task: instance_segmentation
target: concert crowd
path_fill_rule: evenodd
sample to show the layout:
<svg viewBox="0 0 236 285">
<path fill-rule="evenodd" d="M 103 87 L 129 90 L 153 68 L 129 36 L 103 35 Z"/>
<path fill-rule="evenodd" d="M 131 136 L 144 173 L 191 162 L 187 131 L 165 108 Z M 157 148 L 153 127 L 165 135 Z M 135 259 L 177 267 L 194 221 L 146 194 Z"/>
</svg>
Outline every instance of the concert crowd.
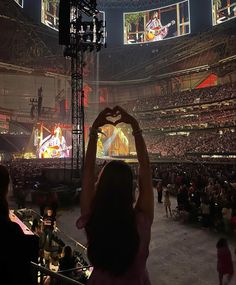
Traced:
<svg viewBox="0 0 236 285">
<path fill-rule="evenodd" d="M 235 166 L 231 165 L 227 165 L 195 164 L 191 163 L 185 164 L 167 164 L 153 165 L 153 177 L 155 187 L 160 180 L 163 187 L 167 187 L 176 198 L 177 200 L 177 209 L 173 209 L 175 213 L 178 213 L 178 217 L 184 221 L 199 224 L 206 228 L 211 228 L 219 232 L 229 234 L 234 234 L 236 230 L 236 173 Z"/>
</svg>

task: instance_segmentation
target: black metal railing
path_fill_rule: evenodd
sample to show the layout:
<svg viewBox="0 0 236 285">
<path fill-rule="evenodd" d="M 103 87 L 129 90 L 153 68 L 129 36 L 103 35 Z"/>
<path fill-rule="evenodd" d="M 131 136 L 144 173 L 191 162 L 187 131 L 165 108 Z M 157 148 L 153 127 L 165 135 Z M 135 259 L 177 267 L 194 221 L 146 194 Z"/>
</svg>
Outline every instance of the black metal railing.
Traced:
<svg viewBox="0 0 236 285">
<path fill-rule="evenodd" d="M 39 285 L 43 285 L 45 280 L 45 278 L 49 276 L 50 278 L 55 280 L 59 282 L 60 285 L 71 285 L 69 284 L 78 285 L 84 285 L 84 284 L 78 281 L 64 275 L 63 275 L 60 273 L 52 271 L 49 269 L 39 265 L 33 262 L 31 262 L 32 269 L 33 273 L 36 277 L 36 279 L 35 284 Z M 76 268 L 77 271 L 78 270 L 83 270 L 84 268 L 82 267 L 80 268 Z M 71 269 L 71 270 L 75 270 L 76 269 Z"/>
</svg>

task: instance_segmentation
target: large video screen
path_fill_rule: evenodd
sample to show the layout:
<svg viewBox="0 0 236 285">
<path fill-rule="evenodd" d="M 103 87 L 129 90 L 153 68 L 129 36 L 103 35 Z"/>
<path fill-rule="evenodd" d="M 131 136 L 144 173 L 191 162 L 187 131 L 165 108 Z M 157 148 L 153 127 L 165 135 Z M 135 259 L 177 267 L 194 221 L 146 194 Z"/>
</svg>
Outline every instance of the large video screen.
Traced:
<svg viewBox="0 0 236 285">
<path fill-rule="evenodd" d="M 236 0 L 212 0 L 212 19 L 213 25 L 217 25 L 229 20 L 230 20 L 236 17 Z"/>
<path fill-rule="evenodd" d="M 24 0 L 14 0 L 19 6 L 23 8 Z"/>
<path fill-rule="evenodd" d="M 139 44 L 143 43 L 156 42 L 161 40 L 168 39 L 185 35 L 191 33 L 190 22 L 190 13 L 189 0 L 185 0 L 172 5 L 161 7 L 156 9 L 136 12 L 123 13 L 124 44 Z"/>
<path fill-rule="evenodd" d="M 71 125 L 59 124 L 46 125 L 40 122 L 34 130 L 34 145 L 36 148 L 36 158 L 62 158 L 71 157 L 71 151 L 72 147 L 71 144 L 72 140 L 71 135 Z"/>
<path fill-rule="evenodd" d="M 53 0 L 42 0 L 41 9 L 41 22 L 51 28 L 55 30 L 58 30 L 59 20 L 59 1 Z"/>
</svg>

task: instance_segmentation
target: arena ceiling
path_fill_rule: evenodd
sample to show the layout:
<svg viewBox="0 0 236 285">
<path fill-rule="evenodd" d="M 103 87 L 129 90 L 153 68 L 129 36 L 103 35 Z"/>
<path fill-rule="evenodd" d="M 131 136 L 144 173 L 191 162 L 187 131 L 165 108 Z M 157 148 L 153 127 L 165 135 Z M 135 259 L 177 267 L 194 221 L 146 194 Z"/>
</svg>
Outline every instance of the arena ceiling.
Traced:
<svg viewBox="0 0 236 285">
<path fill-rule="evenodd" d="M 137 9 L 143 8 L 144 9 L 146 8 L 151 9 L 149 8 L 153 6 L 153 7 L 169 5 L 173 3 L 176 3 L 176 0 L 97 0 L 97 4 L 99 9 L 106 8 L 121 8 L 125 10 L 130 8 Z"/>
<path fill-rule="evenodd" d="M 211 29 L 204 34 L 194 35 L 188 35 L 188 42 L 182 38 L 172 39 L 156 45 L 147 45 L 110 47 L 102 49 L 100 53 L 100 80 L 107 81 L 147 80 L 156 80 L 156 76 L 167 73 L 175 72 L 177 70 L 186 69 L 207 64 L 212 65 L 225 58 L 236 55 L 235 21 L 229 22 L 225 25 L 220 25 L 214 29 L 214 35 Z M 24 16 L 21 11 L 13 1 L 5 0 L 0 2 L 0 30 L 2 43 L 0 47 L 0 61 L 6 63 L 39 70 L 49 70 L 53 67 L 60 71 L 65 72 L 65 59 L 63 56 L 63 47 L 58 45 L 58 36 L 56 32 L 51 32 L 43 25 L 36 25 Z M 148 5 L 149 9 L 151 4 L 167 5 L 177 1 L 173 0 L 150 1 L 138 0 L 111 0 L 107 1 L 103 0 L 98 0 L 98 5 L 110 5 L 110 7 L 133 7 L 139 5 Z M 5 70 L 5 66 L 0 66 L 1 70 Z M 70 72 L 67 68 L 66 72 Z"/>
</svg>

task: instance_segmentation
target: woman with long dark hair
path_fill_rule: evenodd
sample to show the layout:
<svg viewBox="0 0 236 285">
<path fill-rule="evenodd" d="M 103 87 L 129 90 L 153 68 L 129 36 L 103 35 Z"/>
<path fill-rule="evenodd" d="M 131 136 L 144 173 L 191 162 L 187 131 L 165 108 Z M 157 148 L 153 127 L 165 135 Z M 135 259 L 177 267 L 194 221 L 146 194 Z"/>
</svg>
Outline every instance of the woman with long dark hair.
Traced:
<svg viewBox="0 0 236 285">
<path fill-rule="evenodd" d="M 146 267 L 146 261 L 149 253 L 148 249 L 150 240 L 151 226 L 153 220 L 154 210 L 154 203 L 151 172 L 147 150 L 138 122 L 121 107 L 118 106 L 113 109 L 107 108 L 98 115 L 94 122 L 90 131 L 90 136 L 86 155 L 83 175 L 81 199 L 81 217 L 77 222 L 77 227 L 80 228 L 84 227 L 87 235 L 88 245 L 87 251 L 89 259 L 94 268 L 88 284 L 99 284 L 103 285 L 114 284 L 145 285 L 150 283 Z M 119 123 L 125 123 L 131 125 L 135 142 L 139 166 L 139 195 L 134 207 L 134 196 L 133 177 L 131 169 L 128 164 L 122 161 L 110 161 L 103 167 L 98 177 L 97 183 L 95 180 L 95 169 L 97 142 L 99 128 L 106 124 L 111 124 L 116 125 Z M 114 123 L 108 119 L 111 117 L 117 119 Z"/>
</svg>

